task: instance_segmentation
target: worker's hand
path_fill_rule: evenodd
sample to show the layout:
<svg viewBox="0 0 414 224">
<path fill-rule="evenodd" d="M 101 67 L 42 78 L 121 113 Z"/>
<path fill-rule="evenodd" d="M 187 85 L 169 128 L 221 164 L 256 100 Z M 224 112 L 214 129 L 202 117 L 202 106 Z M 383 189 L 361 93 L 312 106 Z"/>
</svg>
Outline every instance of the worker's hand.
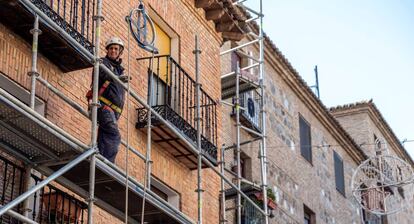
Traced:
<svg viewBox="0 0 414 224">
<path fill-rule="evenodd" d="M 126 83 L 132 79 L 131 77 L 127 77 L 129 76 L 125 74 L 123 74 L 119 76 L 119 78 L 122 82 Z"/>
</svg>

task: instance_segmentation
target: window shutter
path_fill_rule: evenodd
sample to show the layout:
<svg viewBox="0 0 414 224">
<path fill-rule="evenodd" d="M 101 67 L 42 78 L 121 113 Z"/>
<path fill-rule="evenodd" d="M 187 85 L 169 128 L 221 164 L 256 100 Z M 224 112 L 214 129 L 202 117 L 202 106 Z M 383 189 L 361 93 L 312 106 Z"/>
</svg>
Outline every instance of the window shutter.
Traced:
<svg viewBox="0 0 414 224">
<path fill-rule="evenodd" d="M 299 116 L 300 136 L 300 142 L 301 154 L 304 158 L 310 162 L 312 162 L 312 157 L 311 136 L 311 132 L 309 124 L 300 116 Z"/>
<path fill-rule="evenodd" d="M 335 175 L 336 189 L 344 195 L 345 195 L 345 188 L 344 177 L 344 173 L 343 160 L 342 159 L 337 152 L 334 151 L 334 163 Z"/>
</svg>

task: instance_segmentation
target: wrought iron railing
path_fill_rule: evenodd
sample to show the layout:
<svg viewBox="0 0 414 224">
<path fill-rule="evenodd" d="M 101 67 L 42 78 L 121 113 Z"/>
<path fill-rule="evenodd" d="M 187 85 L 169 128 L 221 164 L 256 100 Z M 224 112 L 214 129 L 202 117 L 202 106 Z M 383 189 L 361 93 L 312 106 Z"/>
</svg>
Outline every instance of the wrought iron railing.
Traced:
<svg viewBox="0 0 414 224">
<path fill-rule="evenodd" d="M 0 190 L 1 194 L 0 203 L 4 205 L 10 202 L 15 198 L 22 193 L 23 183 L 23 177 L 24 169 L 20 167 L 13 163 L 9 160 L 4 157 L 0 156 Z M 0 216 L 0 223 L 8 224 L 9 223 L 15 223 L 13 218 L 8 215 Z M 21 206 L 17 206 L 14 210 L 18 212 L 22 211 L 21 210 Z"/>
<path fill-rule="evenodd" d="M 149 68 L 152 66 L 152 71 L 148 69 L 149 76 L 153 81 L 152 105 L 154 109 L 192 140 L 196 142 L 197 136 L 196 125 L 196 82 L 171 56 L 165 55 L 163 56 L 156 56 L 153 63 L 151 64 L 151 58 L 142 58 L 137 60 L 147 60 Z M 202 138 L 201 140 L 202 148 L 208 155 L 217 160 L 217 104 L 201 87 L 200 104 L 200 126 Z M 137 126 L 145 127 L 147 120 L 147 110 L 144 108 L 138 108 L 138 121 Z M 150 99 L 149 92 L 148 99 Z"/>
<path fill-rule="evenodd" d="M 248 202 L 244 200 L 243 200 L 242 204 L 243 204 L 242 214 L 242 218 L 241 223 L 244 224 L 259 224 L 264 222 L 264 218 L 262 214 L 251 204 Z"/>
<path fill-rule="evenodd" d="M 93 17 L 95 13 L 96 9 L 96 0 L 29 0 L 53 20 L 56 24 L 62 28 L 71 36 L 89 51 L 92 53 L 93 51 L 93 47 L 94 22 Z"/>
<path fill-rule="evenodd" d="M 30 207 L 29 218 L 39 223 L 86 223 L 86 214 L 85 210 L 87 207 L 86 203 L 81 202 L 71 195 L 58 189 L 51 185 L 47 185 L 28 199 Z M 23 177 L 25 172 L 23 168 L 15 164 L 4 157 L 0 156 L 0 190 L 1 194 L 0 203 L 3 205 L 8 203 L 15 199 L 18 196 L 22 194 L 24 181 Z M 19 223 L 17 220 L 8 215 L 0 216 L 0 223 L 4 224 L 15 223 Z M 42 180 L 38 176 L 32 175 L 33 184 L 36 185 Z M 19 204 L 14 210 L 20 213 L 22 213 L 23 208 Z"/>
<path fill-rule="evenodd" d="M 73 196 L 67 193 L 62 191 L 55 187 L 51 185 L 47 185 L 38 192 L 33 195 L 32 219 L 37 221 L 39 223 L 86 223 L 86 215 L 87 204 L 77 199 Z M 32 175 L 32 176 L 36 186 L 42 179 L 36 176 Z"/>
</svg>

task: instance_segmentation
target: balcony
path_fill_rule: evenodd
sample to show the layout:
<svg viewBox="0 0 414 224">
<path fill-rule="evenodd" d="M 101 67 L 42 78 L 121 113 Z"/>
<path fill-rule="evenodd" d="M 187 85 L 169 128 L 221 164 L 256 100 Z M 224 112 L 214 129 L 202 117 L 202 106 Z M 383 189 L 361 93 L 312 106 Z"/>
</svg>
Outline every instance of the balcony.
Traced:
<svg viewBox="0 0 414 224">
<path fill-rule="evenodd" d="M 261 133 L 262 129 L 261 121 L 260 104 L 261 96 L 255 91 L 253 90 L 248 92 L 242 93 L 239 95 L 240 99 L 240 106 L 244 108 L 245 108 L 245 110 L 241 110 L 240 115 L 240 121 L 244 126 Z M 234 119 L 236 115 L 236 111 L 234 107 L 233 108 L 231 114 L 231 115 Z M 233 105 L 235 102 L 235 97 L 233 97 Z"/>
<path fill-rule="evenodd" d="M 30 44 L 32 43 L 32 36 L 29 30 L 33 29 L 34 19 L 34 14 L 28 5 L 35 7 L 45 14 L 57 25 L 84 47 L 85 49 L 91 53 L 93 52 L 93 39 L 94 29 L 92 16 L 95 14 L 96 1 L 86 0 L 63 1 L 43 0 L 0 0 L 0 22 L 5 25 L 11 30 L 20 36 Z M 93 66 L 80 51 L 70 44 L 64 36 L 43 20 L 39 19 L 39 27 L 42 33 L 39 37 L 39 52 L 60 68 L 63 72 L 67 72 L 81 69 Z"/>
<path fill-rule="evenodd" d="M 183 140 L 178 137 L 170 127 L 181 133 L 195 146 L 197 145 L 196 101 L 196 90 L 195 81 L 181 67 L 174 59 L 169 56 L 158 56 L 154 58 L 153 70 L 148 69 L 148 75 L 153 81 L 152 108 L 164 118 L 171 125 L 169 127 L 163 124 L 153 114 L 151 119 L 152 125 L 153 141 L 160 144 L 165 150 L 169 151 L 172 155 L 191 169 L 197 169 L 197 154 L 193 153 Z M 205 157 L 216 166 L 217 164 L 217 119 L 216 102 L 201 88 L 200 114 L 201 142 L 202 152 Z M 136 124 L 136 128 L 141 129 L 146 127 L 148 119 L 148 110 L 143 107 L 137 109 L 138 115 L 138 120 Z M 146 60 L 150 66 L 151 58 L 141 58 L 140 60 Z M 205 163 L 202 167 L 207 167 Z"/>
<path fill-rule="evenodd" d="M 86 214 L 87 204 L 77 199 L 73 196 L 60 190 L 52 185 L 48 184 L 39 191 L 34 194 L 28 199 L 30 208 L 29 218 L 39 223 L 86 223 Z M 4 157 L 0 157 L 0 171 L 2 175 L 0 182 L 1 204 L 5 204 L 11 201 L 21 194 L 22 194 L 24 169 Z M 17 220 L 8 215 L 0 216 L 0 223 L 17 223 Z M 32 174 L 31 180 L 34 185 L 37 185 L 42 179 Z M 23 211 L 23 207 L 19 206 L 14 209 L 14 210 L 20 213 Z"/>
</svg>

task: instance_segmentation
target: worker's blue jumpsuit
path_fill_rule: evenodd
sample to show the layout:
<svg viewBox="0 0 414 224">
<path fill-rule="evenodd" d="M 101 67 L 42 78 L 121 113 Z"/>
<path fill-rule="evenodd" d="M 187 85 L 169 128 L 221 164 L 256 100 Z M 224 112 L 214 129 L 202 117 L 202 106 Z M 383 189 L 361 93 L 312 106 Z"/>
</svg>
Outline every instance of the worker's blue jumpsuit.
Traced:
<svg viewBox="0 0 414 224">
<path fill-rule="evenodd" d="M 99 83 L 100 89 L 107 79 L 110 83 L 101 95 L 100 100 L 101 107 L 98 110 L 98 144 L 99 152 L 107 159 L 112 162 L 114 162 L 116 157 L 121 140 L 121 137 L 118 126 L 118 120 L 121 114 L 124 103 L 125 91 L 122 85 L 112 80 L 112 78 L 102 70 L 99 71 Z M 101 60 L 103 60 L 103 64 L 113 71 L 115 75 L 119 76 L 123 74 L 124 69 L 121 65 L 121 59 L 116 61 L 106 57 Z M 106 100 L 102 100 L 103 96 Z M 108 106 L 108 101 L 110 102 Z"/>
</svg>

